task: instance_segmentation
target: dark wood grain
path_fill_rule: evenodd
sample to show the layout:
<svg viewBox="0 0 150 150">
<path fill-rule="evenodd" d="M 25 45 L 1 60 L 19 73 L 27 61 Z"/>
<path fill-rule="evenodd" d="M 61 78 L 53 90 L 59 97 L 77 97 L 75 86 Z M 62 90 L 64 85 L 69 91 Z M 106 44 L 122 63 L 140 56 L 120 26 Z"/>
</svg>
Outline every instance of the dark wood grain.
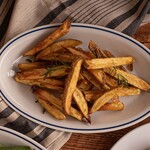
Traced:
<svg viewBox="0 0 150 150">
<path fill-rule="evenodd" d="M 111 147 L 122 137 L 130 131 L 140 126 L 150 122 L 150 117 L 148 117 L 148 118 L 141 122 L 137 124 L 127 128 L 116 131 L 104 133 L 88 134 L 83 134 L 73 133 L 70 139 L 61 149 L 62 150 L 110 150 Z"/>
</svg>

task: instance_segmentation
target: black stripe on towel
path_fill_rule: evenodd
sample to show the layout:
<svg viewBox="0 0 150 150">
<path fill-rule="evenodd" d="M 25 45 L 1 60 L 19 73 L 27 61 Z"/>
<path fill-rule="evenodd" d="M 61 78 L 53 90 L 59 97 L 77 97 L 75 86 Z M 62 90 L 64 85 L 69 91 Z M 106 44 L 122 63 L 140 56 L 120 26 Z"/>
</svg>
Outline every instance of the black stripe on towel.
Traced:
<svg viewBox="0 0 150 150">
<path fill-rule="evenodd" d="M 6 118 L 10 116 L 14 111 L 9 107 L 5 108 L 1 113 L 0 111 L 0 119 Z"/>
<path fill-rule="evenodd" d="M 125 29 L 124 28 L 123 33 L 130 35 L 133 35 L 136 31 L 139 26 L 146 15 L 149 10 L 150 6 L 150 1 L 146 1 L 148 2 L 146 3 L 138 17 Z"/>
<path fill-rule="evenodd" d="M 129 17 L 133 15 L 135 13 L 142 3 L 143 0 L 140 0 L 134 7 L 125 13 L 121 15 L 114 19 L 106 25 L 106 27 L 114 29 L 115 28 L 121 23 Z"/>
<path fill-rule="evenodd" d="M 7 29 L 8 25 L 12 12 L 14 5 L 15 1 L 14 0 L 11 6 L 4 19 L 2 24 L 0 26 L 0 41 L 1 41 Z"/>
<path fill-rule="evenodd" d="M 40 143 L 43 139 L 47 138 L 54 130 L 49 128 L 45 128 L 39 135 L 33 138 L 34 140 Z"/>
<path fill-rule="evenodd" d="M 6 124 L 5 127 L 7 127 L 22 133 L 25 134 L 26 134 L 32 131 L 33 129 L 34 131 L 34 128 L 38 126 L 37 124 L 31 121 L 30 121 L 27 119 L 21 116 L 20 116 L 15 120 Z"/>
<path fill-rule="evenodd" d="M 50 24 L 48 23 L 52 22 L 52 20 L 53 20 L 64 10 L 69 6 L 70 6 L 78 0 L 69 0 L 67 1 L 63 3 L 62 3 L 48 14 L 44 19 L 39 22 L 36 26 L 42 26 L 40 25 Z"/>
<path fill-rule="evenodd" d="M 95 22 L 95 19 L 99 17 L 99 15 L 100 15 L 108 11 L 109 10 L 113 9 L 114 7 L 114 6 L 118 5 L 119 2 L 119 4 L 123 2 L 121 1 L 119 1 L 115 0 L 117 1 L 112 1 L 108 3 L 109 4 L 102 8 L 101 7 L 98 9 L 95 10 L 97 11 L 92 11 L 95 13 L 91 13 L 92 18 L 87 18 L 89 19 L 85 20 L 86 23 L 93 24 L 94 20 Z"/>
<path fill-rule="evenodd" d="M 100 18 L 99 19 L 95 24 L 99 24 L 97 23 L 106 16 L 110 14 L 118 9 L 119 9 L 124 6 L 128 4 L 132 1 L 134 0 L 129 0 L 131 1 L 127 1 L 127 3 L 123 3 L 123 4 L 116 8 L 111 11 L 110 11 L 104 15 Z"/>
<path fill-rule="evenodd" d="M 79 9 L 76 9 L 74 16 L 72 12 L 71 16 L 73 16 L 70 18 L 74 20 L 72 21 L 75 21 L 81 17 L 90 10 L 91 10 L 91 8 L 98 5 L 99 3 L 97 0 L 95 1 L 90 1 L 85 4 L 83 8 L 82 6 L 82 8 L 79 12 Z M 85 9 L 87 9 L 88 7 L 88 11 L 85 11 Z M 102 3 L 105 1 L 101 2 Z M 94 5 L 94 6 L 93 7 L 93 5 Z M 83 13 L 82 14 L 82 12 L 83 12 Z M 75 20 L 75 18 L 76 18 L 76 19 Z"/>
</svg>

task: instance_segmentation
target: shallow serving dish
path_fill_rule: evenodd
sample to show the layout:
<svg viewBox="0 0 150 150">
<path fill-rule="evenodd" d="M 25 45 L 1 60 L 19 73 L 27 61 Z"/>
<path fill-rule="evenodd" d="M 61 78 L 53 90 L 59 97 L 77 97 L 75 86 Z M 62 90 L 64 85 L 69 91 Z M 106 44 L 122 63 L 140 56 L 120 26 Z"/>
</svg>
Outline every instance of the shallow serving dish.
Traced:
<svg viewBox="0 0 150 150">
<path fill-rule="evenodd" d="M 36 150 L 46 150 L 43 146 L 38 143 L 30 138 L 20 133 L 8 128 L 4 127 L 1 127 L 0 125 L 0 143 L 1 145 L 10 146 L 29 146 L 31 149 Z"/>
<path fill-rule="evenodd" d="M 124 150 L 150 150 L 150 133 L 149 135 L 150 127 L 150 123 L 143 125 L 131 131 L 121 138 L 111 149 L 112 150 L 121 150 L 119 149 Z"/>
<path fill-rule="evenodd" d="M 22 60 L 22 54 L 26 51 L 31 48 L 42 39 L 48 35 L 51 31 L 57 28 L 60 24 L 53 24 L 32 29 L 19 35 L 10 41 L 1 49 L 0 54 L 0 81 L 1 95 L 7 104 L 19 113 L 29 119 L 35 122 L 48 127 L 56 129 L 70 132 L 93 133 L 113 131 L 127 127 L 137 123 L 141 121 L 150 115 L 150 93 L 143 92 L 138 96 L 133 96 L 121 98 L 125 105 L 125 109 L 122 111 L 112 112 L 114 111 L 105 111 L 97 112 L 91 115 L 92 120 L 92 124 L 88 124 L 71 118 L 61 121 L 55 119 L 48 114 L 47 113 L 43 114 L 40 105 L 37 103 L 35 103 L 35 99 L 28 86 L 20 84 L 14 81 L 13 76 L 16 69 L 17 64 Z M 92 25 L 84 24 L 72 24 L 71 31 L 65 36 L 62 39 L 72 38 L 81 40 L 83 43 L 82 47 L 86 50 L 88 49 L 87 46 L 89 41 L 91 40 L 95 41 L 98 45 L 104 49 L 108 49 L 116 56 L 132 56 L 136 58 L 136 62 L 134 64 L 134 69 L 133 74 L 137 75 L 150 83 L 150 73 L 149 69 L 150 63 L 150 53 L 148 49 L 141 44 L 135 40 L 119 32 L 106 28 Z"/>
</svg>

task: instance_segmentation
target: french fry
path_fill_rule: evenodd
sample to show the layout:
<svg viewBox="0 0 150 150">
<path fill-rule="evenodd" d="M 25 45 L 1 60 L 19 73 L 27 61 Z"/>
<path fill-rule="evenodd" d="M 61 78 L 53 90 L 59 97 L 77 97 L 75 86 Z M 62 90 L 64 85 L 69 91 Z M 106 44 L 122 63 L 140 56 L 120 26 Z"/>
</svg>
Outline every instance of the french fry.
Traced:
<svg viewBox="0 0 150 150">
<path fill-rule="evenodd" d="M 87 70 L 83 68 L 81 70 L 81 74 L 91 83 L 96 87 L 99 89 L 101 89 L 102 85 L 98 82 L 100 81 L 96 81 L 98 80 Z"/>
<path fill-rule="evenodd" d="M 70 69 L 70 67 L 62 65 L 63 66 L 58 66 L 46 69 L 47 68 L 36 69 L 30 70 L 19 72 L 17 74 L 18 78 L 21 80 L 38 79 L 42 79 L 42 78 L 44 79 L 46 77 L 62 77 L 67 75 Z"/>
<path fill-rule="evenodd" d="M 80 121 L 82 121 L 83 117 L 83 114 L 79 111 L 73 107 L 71 107 L 70 110 L 70 114 L 69 115 L 79 120 Z"/>
<path fill-rule="evenodd" d="M 50 65 L 46 62 L 35 62 L 31 63 L 24 63 L 18 64 L 18 69 L 23 70 L 28 70 L 40 68 L 48 67 Z"/>
<path fill-rule="evenodd" d="M 70 109 L 72 100 L 72 96 L 74 91 L 76 87 L 80 72 L 81 66 L 83 61 L 82 59 L 78 59 L 72 63 L 72 68 L 69 74 L 68 73 L 67 81 L 65 85 L 65 87 L 63 97 L 63 101 L 65 112 L 68 114 L 70 114 Z"/>
<path fill-rule="evenodd" d="M 43 89 L 39 88 L 36 87 L 33 91 L 34 94 L 39 97 L 49 102 L 56 107 L 61 110 L 63 110 L 63 101 L 56 97 L 51 93 Z M 69 115 L 81 121 L 83 117 L 82 113 L 78 111 L 78 110 L 72 107 L 70 109 L 70 113 Z"/>
<path fill-rule="evenodd" d="M 90 82 L 84 79 L 80 79 L 82 80 L 78 81 L 77 87 L 82 91 L 90 90 L 93 86 Z"/>
<path fill-rule="evenodd" d="M 112 99 L 113 102 L 118 102 L 118 97 L 121 97 L 131 95 L 139 95 L 140 94 L 140 90 L 134 87 L 131 87 L 127 88 L 123 88 L 124 92 L 122 90 L 120 94 L 119 92 L 119 95 L 117 95 L 114 97 Z M 93 101 L 97 99 L 99 97 L 103 95 L 106 91 L 105 91 L 101 89 L 102 90 L 97 90 L 85 91 L 83 92 L 86 100 L 89 101 Z"/>
<path fill-rule="evenodd" d="M 35 81 L 42 83 L 50 84 L 56 86 L 64 86 L 65 82 L 57 79 L 49 78 L 48 77 L 44 79 L 42 78 L 43 79 L 38 79 Z"/>
<path fill-rule="evenodd" d="M 40 86 L 40 82 L 38 82 L 35 80 L 29 80 L 25 79 L 27 80 L 23 80 L 19 78 L 18 79 L 18 74 L 16 74 L 14 78 L 15 80 L 16 81 L 20 83 L 22 83 L 28 85 L 36 85 Z"/>
<path fill-rule="evenodd" d="M 112 74 L 112 70 L 115 68 L 106 68 L 108 69 L 104 69 L 104 71 L 116 78 L 119 79 L 117 78 L 121 78 L 121 80 L 124 79 L 126 80 L 126 82 L 142 90 L 146 91 L 150 90 L 150 84 L 146 82 L 140 78 L 132 74 L 119 69 L 115 69 L 115 73 Z"/>
<path fill-rule="evenodd" d="M 116 95 L 120 97 L 123 96 L 134 95 L 138 95 L 140 94 L 140 90 L 136 88 L 132 88 L 132 90 L 129 88 L 127 88 L 120 86 L 118 87 L 117 87 L 113 89 L 106 92 L 96 100 L 95 101 L 90 111 L 90 113 L 92 113 L 98 110 L 105 104 L 111 100 L 109 99 L 111 99 L 116 96 Z"/>
<path fill-rule="evenodd" d="M 108 59 L 109 58 L 115 57 L 111 52 L 107 50 L 103 50 L 103 51 Z M 118 66 L 118 69 L 120 69 L 124 71 L 126 71 L 125 67 L 123 66 Z M 128 65 L 132 65 L 134 64 L 130 64 Z"/>
<path fill-rule="evenodd" d="M 47 37 L 33 48 L 32 49 L 28 51 L 23 54 L 25 56 L 34 55 L 42 50 L 46 48 L 59 38 L 63 36 L 69 32 L 71 24 L 69 20 L 65 20 L 59 28 L 54 31 Z"/>
<path fill-rule="evenodd" d="M 87 101 L 92 101 L 92 102 L 102 95 L 104 92 L 104 90 L 100 89 L 96 90 L 83 91 L 84 96 Z"/>
<path fill-rule="evenodd" d="M 49 55 L 53 53 L 59 52 L 60 51 L 61 53 L 62 48 L 62 46 L 67 47 L 71 46 L 74 47 L 75 47 L 82 44 L 82 42 L 78 40 L 72 39 L 66 39 L 68 40 L 63 40 L 55 43 L 43 50 L 36 56 L 36 60 L 40 59 L 44 56 Z"/>
<path fill-rule="evenodd" d="M 34 94 L 39 97 L 47 101 L 53 105 L 61 110 L 63 110 L 62 105 L 62 101 L 58 98 L 56 97 L 51 93 L 41 88 L 35 87 L 33 90 L 33 94 Z"/>
<path fill-rule="evenodd" d="M 90 51 L 94 54 L 96 58 L 107 58 L 107 57 L 103 51 L 103 49 L 102 51 L 100 47 L 98 47 L 98 46 L 94 41 L 90 40 L 88 47 Z"/>
<path fill-rule="evenodd" d="M 80 49 L 78 49 L 74 47 L 64 47 L 65 49 L 71 52 L 71 53 L 84 59 L 91 59 L 91 57 L 88 52 L 84 51 Z"/>
<path fill-rule="evenodd" d="M 126 64 L 132 64 L 134 62 L 134 58 L 132 57 L 116 57 L 114 58 L 97 58 L 89 60 L 85 60 L 84 62 L 84 66 L 88 69 L 97 69 L 106 68 L 120 66 Z"/>
<path fill-rule="evenodd" d="M 105 87 L 103 88 L 109 89 L 109 88 L 106 84 L 105 86 L 106 82 L 106 76 L 104 72 L 102 71 L 104 70 L 96 69 L 92 70 L 92 69 L 87 70 L 99 81 L 99 84 L 101 84 Z"/>
<path fill-rule="evenodd" d="M 63 54 L 59 53 L 55 53 L 53 54 L 49 54 L 45 56 L 42 57 L 41 60 L 54 61 L 52 60 L 56 61 L 65 62 L 72 62 L 73 61 L 78 57 L 74 55 L 69 53 L 61 53 Z"/>
<path fill-rule="evenodd" d="M 128 66 L 127 64 L 127 68 L 129 71 L 133 71 L 133 64 L 129 64 Z"/>
<path fill-rule="evenodd" d="M 89 122 L 91 123 L 90 116 L 89 118 L 88 111 L 88 107 L 87 102 L 84 97 L 84 96 L 80 90 L 76 87 L 73 93 L 73 97 L 75 101 L 83 115 L 88 121 Z"/>
<path fill-rule="evenodd" d="M 54 117 L 59 120 L 63 120 L 66 119 L 66 116 L 58 109 L 54 106 L 49 103 L 49 102 L 44 100 L 41 98 L 37 97 L 37 99 L 38 101 L 45 110 Z"/>
<path fill-rule="evenodd" d="M 24 84 L 33 86 L 34 85 L 41 87 L 44 87 L 50 89 L 61 91 L 64 90 L 62 89 L 64 88 L 59 85 L 52 85 L 51 83 L 41 82 L 37 80 L 20 80 L 16 74 L 15 79 L 16 81 L 20 83 L 23 83 Z"/>
<path fill-rule="evenodd" d="M 115 102 L 107 103 L 100 108 L 99 110 L 108 110 L 115 111 L 119 111 L 124 109 L 124 104 L 123 103 L 119 101 L 120 102 Z"/>
<path fill-rule="evenodd" d="M 108 74 L 106 74 L 106 84 L 110 87 L 112 88 L 118 86 L 118 84 L 117 80 Z"/>
</svg>

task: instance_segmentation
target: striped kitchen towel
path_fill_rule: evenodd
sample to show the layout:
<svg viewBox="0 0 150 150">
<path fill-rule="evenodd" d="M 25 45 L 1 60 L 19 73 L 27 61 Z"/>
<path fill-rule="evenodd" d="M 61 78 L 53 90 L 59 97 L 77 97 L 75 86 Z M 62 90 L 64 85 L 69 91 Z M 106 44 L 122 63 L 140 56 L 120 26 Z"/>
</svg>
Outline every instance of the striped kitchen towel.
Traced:
<svg viewBox="0 0 150 150">
<path fill-rule="evenodd" d="M 4 36 L 4 32 L 2 27 L 0 28 L 1 38 L 3 35 L 3 39 L 4 43 L 20 33 L 32 28 L 43 25 L 53 23 L 59 23 L 64 21 L 65 19 L 70 18 L 72 22 L 94 24 L 108 27 L 117 30 L 126 34 L 130 35 L 134 34 L 136 30 L 143 20 L 147 22 L 150 21 L 150 0 L 16 0 L 14 6 L 12 14 L 9 12 L 11 15 L 7 31 Z M 69 133 L 58 131 L 41 126 L 21 116 L 10 108 L 1 98 L 0 103 L 0 125 L 8 127 L 18 131 L 32 138 L 47 148 L 51 150 L 55 149 L 59 149 L 69 138 L 72 133 Z M 1 3 L 4 2 L 6 3 L 12 0 L 0 0 L 0 8 L 1 9 L 2 4 Z M 1 10 L 0 9 L 2 17 L 4 10 Z M 1 26 L 4 23 L 0 22 Z"/>
</svg>

